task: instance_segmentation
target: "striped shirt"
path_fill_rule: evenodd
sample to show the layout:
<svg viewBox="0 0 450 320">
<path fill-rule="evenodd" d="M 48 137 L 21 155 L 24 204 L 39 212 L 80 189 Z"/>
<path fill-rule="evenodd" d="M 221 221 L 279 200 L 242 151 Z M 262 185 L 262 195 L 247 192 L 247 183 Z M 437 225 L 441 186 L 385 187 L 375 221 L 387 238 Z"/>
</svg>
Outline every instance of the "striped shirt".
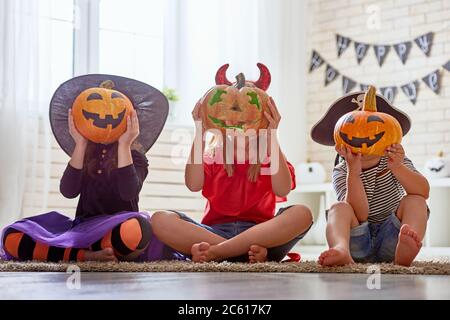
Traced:
<svg viewBox="0 0 450 320">
<path fill-rule="evenodd" d="M 387 165 L 387 157 L 383 156 L 375 167 L 362 171 L 360 175 L 368 201 L 369 207 L 368 221 L 371 223 L 377 223 L 382 222 L 388 218 L 393 212 L 396 212 L 400 202 L 406 194 L 404 188 L 388 168 Z M 337 196 L 338 201 L 345 201 L 347 186 L 347 166 L 345 161 L 342 161 L 333 168 L 332 179 L 333 186 Z M 418 172 L 411 161 L 411 160 L 405 157 L 403 163 L 406 167 L 415 172 Z"/>
</svg>

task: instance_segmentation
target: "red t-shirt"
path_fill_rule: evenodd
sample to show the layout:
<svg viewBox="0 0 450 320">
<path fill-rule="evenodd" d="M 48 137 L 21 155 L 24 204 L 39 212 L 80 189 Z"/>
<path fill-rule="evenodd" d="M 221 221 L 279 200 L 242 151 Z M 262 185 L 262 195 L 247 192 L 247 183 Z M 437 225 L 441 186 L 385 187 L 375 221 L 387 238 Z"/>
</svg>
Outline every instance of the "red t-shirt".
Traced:
<svg viewBox="0 0 450 320">
<path fill-rule="evenodd" d="M 281 202 L 286 201 L 286 198 L 277 197 L 272 190 L 271 176 L 260 174 L 256 182 L 251 182 L 248 180 L 247 173 L 250 164 L 234 164 L 234 176 L 228 177 L 223 164 L 213 162 L 211 156 L 205 155 L 204 170 L 204 183 L 202 193 L 207 200 L 204 217 L 201 223 L 209 225 L 239 221 L 248 221 L 259 223 L 266 221 L 274 217 L 275 208 L 276 202 Z M 293 166 L 287 162 L 291 177 L 292 182 L 291 189 L 295 189 L 295 174 Z M 269 167 L 269 163 L 261 166 L 264 167 Z"/>
</svg>

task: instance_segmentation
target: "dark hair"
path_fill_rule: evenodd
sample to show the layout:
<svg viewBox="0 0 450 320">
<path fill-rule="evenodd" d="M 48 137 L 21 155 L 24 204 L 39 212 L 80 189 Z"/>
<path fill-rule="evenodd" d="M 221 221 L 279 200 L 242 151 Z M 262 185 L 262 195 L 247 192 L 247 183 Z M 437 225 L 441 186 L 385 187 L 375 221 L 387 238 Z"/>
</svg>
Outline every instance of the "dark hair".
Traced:
<svg viewBox="0 0 450 320">
<path fill-rule="evenodd" d="M 99 145 L 90 141 L 89 140 L 86 150 L 83 167 L 85 171 L 92 177 L 96 176 L 97 171 L 99 166 L 100 159 L 96 155 Z M 102 166 L 106 169 L 106 173 L 109 175 L 113 169 L 116 169 L 118 165 L 117 163 L 118 161 L 117 157 L 118 151 L 118 144 L 117 142 L 112 145 L 108 147 L 107 152 L 105 155 L 104 166 Z"/>
</svg>

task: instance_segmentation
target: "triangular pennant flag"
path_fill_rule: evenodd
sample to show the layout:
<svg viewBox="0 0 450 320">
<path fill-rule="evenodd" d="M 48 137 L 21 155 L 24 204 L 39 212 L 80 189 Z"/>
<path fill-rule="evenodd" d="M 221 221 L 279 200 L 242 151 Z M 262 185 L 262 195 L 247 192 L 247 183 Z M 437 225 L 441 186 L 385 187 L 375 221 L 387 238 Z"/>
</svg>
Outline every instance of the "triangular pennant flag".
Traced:
<svg viewBox="0 0 450 320">
<path fill-rule="evenodd" d="M 366 91 L 368 90 L 370 85 L 360 83 L 360 87 L 361 91 Z"/>
<path fill-rule="evenodd" d="M 387 55 L 390 50 L 390 45 L 373 45 L 376 58 L 380 67 L 382 66 Z"/>
<path fill-rule="evenodd" d="M 422 35 L 414 39 L 415 42 L 421 50 L 426 56 L 430 56 L 431 49 L 433 42 L 433 32 L 429 32 L 429 33 Z"/>
<path fill-rule="evenodd" d="M 412 82 L 401 86 L 401 88 L 404 93 L 407 97 L 412 103 L 414 106 L 416 103 L 418 94 L 419 82 L 420 81 L 416 80 Z"/>
<path fill-rule="evenodd" d="M 450 60 L 445 64 L 444 63 L 443 68 L 447 70 L 448 71 L 450 71 Z"/>
<path fill-rule="evenodd" d="M 356 82 L 353 80 L 345 76 L 342 76 L 342 87 L 344 94 L 346 94 L 350 92 L 356 85 Z"/>
<path fill-rule="evenodd" d="M 395 86 L 391 86 L 387 87 L 381 87 L 380 90 L 381 94 L 391 103 L 393 103 L 395 99 L 397 92 L 397 87 Z"/>
<path fill-rule="evenodd" d="M 438 69 L 436 70 L 422 78 L 422 79 L 432 91 L 438 94 L 440 90 L 440 73 Z"/>
<path fill-rule="evenodd" d="M 310 72 L 318 68 L 322 65 L 324 61 L 320 55 L 314 50 L 313 49 L 311 59 L 309 72 Z"/>
<path fill-rule="evenodd" d="M 343 52 L 350 46 L 351 40 L 350 38 L 342 36 L 338 34 L 336 34 L 336 38 L 337 52 L 338 57 L 340 57 Z"/>
<path fill-rule="evenodd" d="M 396 52 L 403 64 L 405 64 L 406 61 L 408 57 L 412 44 L 409 40 L 408 42 L 404 42 L 393 45 L 394 48 Z"/>
<path fill-rule="evenodd" d="M 354 43 L 356 58 L 359 65 L 362 60 L 363 60 L 370 46 L 369 44 L 368 44 L 356 42 Z"/>
<path fill-rule="evenodd" d="M 326 86 L 331 82 L 336 79 L 339 74 L 339 71 L 333 68 L 331 65 L 327 64 L 326 70 L 325 73 L 325 86 Z"/>
</svg>

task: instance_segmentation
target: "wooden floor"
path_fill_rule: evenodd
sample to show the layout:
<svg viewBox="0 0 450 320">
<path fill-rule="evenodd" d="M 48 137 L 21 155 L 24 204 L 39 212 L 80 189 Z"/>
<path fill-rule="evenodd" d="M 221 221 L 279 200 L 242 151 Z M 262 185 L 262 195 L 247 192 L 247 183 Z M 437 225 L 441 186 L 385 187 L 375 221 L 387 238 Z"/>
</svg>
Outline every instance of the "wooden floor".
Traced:
<svg viewBox="0 0 450 320">
<path fill-rule="evenodd" d="M 68 281 L 72 286 L 66 286 L 70 275 L 63 273 L 0 273 L 0 299 L 178 299 L 199 299 L 203 300 L 216 299 L 230 299 L 234 300 L 245 299 L 450 299 L 450 276 L 381 275 L 380 282 L 380 289 L 368 289 L 367 284 L 368 275 L 362 274 L 303 274 L 245 273 L 81 273 L 80 289 L 73 288 L 74 281 Z"/>
</svg>

